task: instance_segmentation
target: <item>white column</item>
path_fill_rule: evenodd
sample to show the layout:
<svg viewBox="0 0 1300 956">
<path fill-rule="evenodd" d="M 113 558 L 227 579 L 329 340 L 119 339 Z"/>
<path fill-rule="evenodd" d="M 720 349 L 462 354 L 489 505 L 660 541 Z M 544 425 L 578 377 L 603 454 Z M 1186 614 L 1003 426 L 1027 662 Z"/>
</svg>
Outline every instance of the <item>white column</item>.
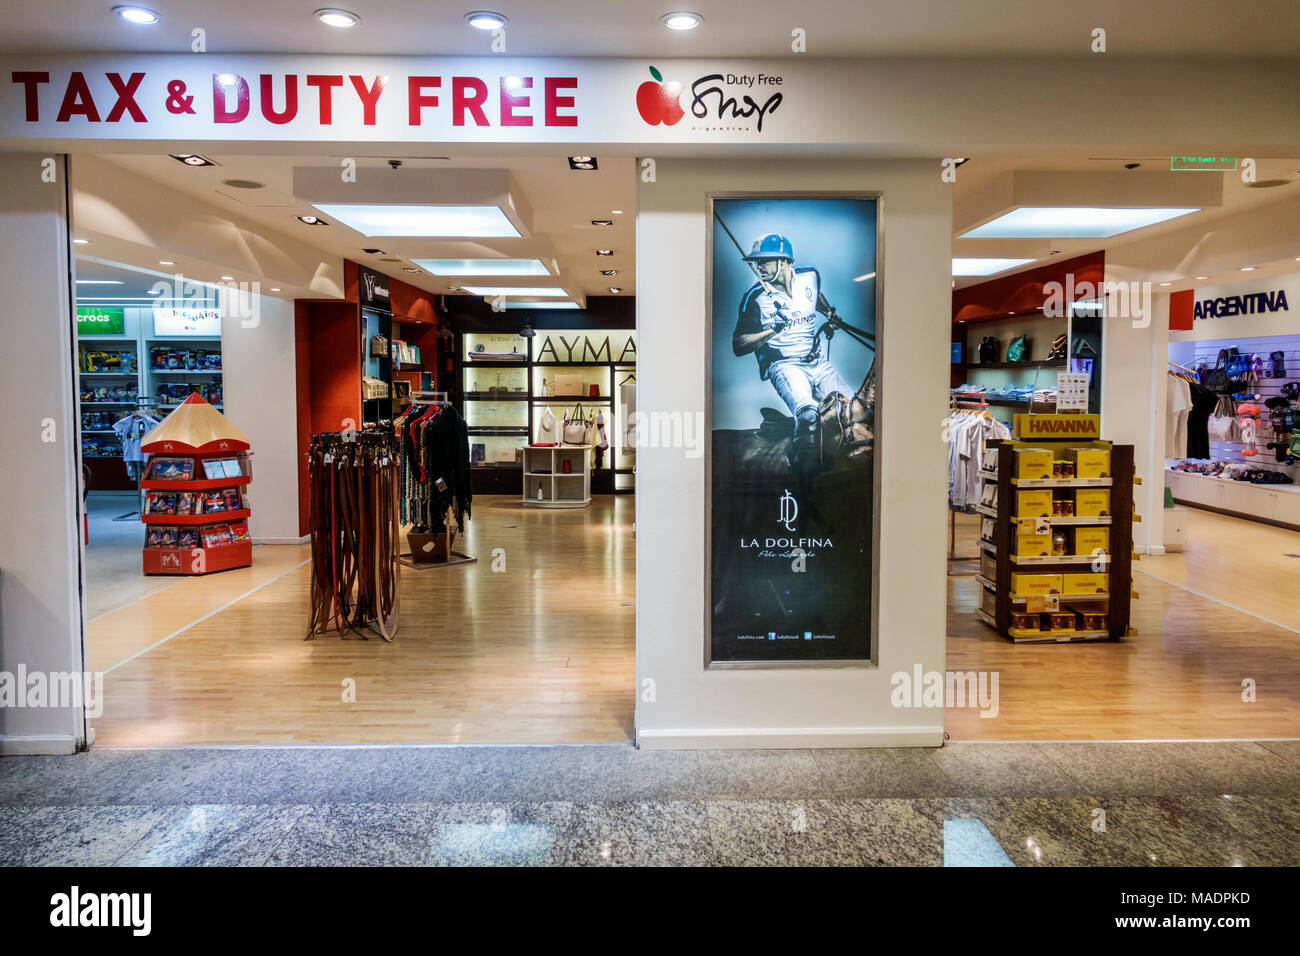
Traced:
<svg viewBox="0 0 1300 956">
<path fill-rule="evenodd" d="M 7 303 L 0 311 L 0 329 L 7 359 L 0 381 L 0 398 L 6 413 L 0 417 L 0 443 L 6 456 L 0 479 L 3 525 L 0 548 L 0 680 L 14 681 L 20 671 L 48 675 L 79 672 L 83 666 L 84 648 L 81 602 L 81 555 L 78 453 L 76 446 L 72 307 L 65 165 L 62 155 L 1 153 L 0 158 L 0 273 Z M 0 753 L 70 753 L 82 745 L 86 731 L 82 707 L 12 706 L 9 701 L 0 710 Z M 22 703 L 32 702 L 25 686 L 12 687 Z"/>
</svg>

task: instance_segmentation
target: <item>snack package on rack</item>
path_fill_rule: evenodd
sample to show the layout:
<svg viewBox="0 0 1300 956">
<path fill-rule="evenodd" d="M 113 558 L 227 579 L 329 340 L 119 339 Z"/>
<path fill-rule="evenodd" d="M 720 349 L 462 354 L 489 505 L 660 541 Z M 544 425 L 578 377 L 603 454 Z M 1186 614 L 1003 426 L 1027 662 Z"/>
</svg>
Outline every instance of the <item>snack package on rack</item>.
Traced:
<svg viewBox="0 0 1300 956">
<path fill-rule="evenodd" d="M 193 478 L 194 460 L 190 458 L 155 457 L 150 460 L 148 477 L 153 480 L 189 480 Z"/>
<path fill-rule="evenodd" d="M 201 547 L 201 539 L 197 529 L 192 527 L 180 527 L 178 535 L 178 547 L 183 550 L 187 550 Z"/>
<path fill-rule="evenodd" d="M 227 504 L 225 495 L 222 490 L 208 490 L 200 493 L 201 501 L 202 513 L 207 514 L 223 512 L 227 510 Z"/>
<path fill-rule="evenodd" d="M 172 526 L 161 527 L 161 547 L 165 549 L 174 549 L 178 546 L 179 536 L 179 528 Z"/>
<path fill-rule="evenodd" d="M 150 525 L 146 527 L 146 535 L 145 548 L 157 549 L 163 547 L 163 533 L 164 529 L 160 526 L 154 525 Z"/>
<path fill-rule="evenodd" d="M 181 492 L 176 497 L 176 507 L 175 514 L 180 515 L 192 515 L 197 513 L 195 509 L 200 505 L 194 492 Z"/>
<path fill-rule="evenodd" d="M 224 546 L 231 543 L 229 527 L 224 523 L 210 526 L 206 526 L 201 529 L 201 536 L 204 548 L 214 548 Z"/>
<path fill-rule="evenodd" d="M 235 543 L 251 539 L 250 538 L 247 521 L 242 520 L 230 522 L 228 526 L 230 539 L 231 543 Z"/>
</svg>

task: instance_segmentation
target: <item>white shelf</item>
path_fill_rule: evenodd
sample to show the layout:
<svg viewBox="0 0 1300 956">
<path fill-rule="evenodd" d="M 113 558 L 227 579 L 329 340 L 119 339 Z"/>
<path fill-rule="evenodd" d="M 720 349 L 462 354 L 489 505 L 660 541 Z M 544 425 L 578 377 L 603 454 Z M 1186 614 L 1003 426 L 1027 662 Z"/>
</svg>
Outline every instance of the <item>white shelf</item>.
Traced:
<svg viewBox="0 0 1300 956">
<path fill-rule="evenodd" d="M 1074 565 L 1088 565 L 1095 562 L 1105 565 L 1109 564 L 1112 559 L 1110 555 L 1104 554 L 1094 558 L 1090 555 L 1059 555 L 1025 556 L 1013 554 L 1009 557 L 1013 564 L 1024 566 L 1059 564 Z"/>
<path fill-rule="evenodd" d="M 1012 485 L 1019 488 L 1091 488 L 1112 487 L 1112 478 L 1034 479 L 1021 479 L 1013 477 L 1010 481 Z"/>
<path fill-rule="evenodd" d="M 525 507 L 546 508 L 584 508 L 590 503 L 590 445 L 562 445 L 541 447 L 528 445 L 523 448 L 523 485 L 521 502 Z M 571 470 L 566 473 L 563 469 L 563 461 L 569 461 Z M 559 479 L 579 479 L 580 481 L 563 481 Z M 542 497 L 538 499 L 539 490 Z"/>
<path fill-rule="evenodd" d="M 210 374 L 222 374 L 223 369 L 150 369 L 150 374 L 177 375 Z"/>
</svg>

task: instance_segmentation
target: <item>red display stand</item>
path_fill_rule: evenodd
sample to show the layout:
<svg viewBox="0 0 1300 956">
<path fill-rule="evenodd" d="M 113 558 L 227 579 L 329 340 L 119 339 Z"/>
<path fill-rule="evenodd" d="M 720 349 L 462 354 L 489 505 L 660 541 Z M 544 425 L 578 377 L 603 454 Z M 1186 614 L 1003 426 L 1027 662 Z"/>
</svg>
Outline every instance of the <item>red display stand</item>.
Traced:
<svg viewBox="0 0 1300 956">
<path fill-rule="evenodd" d="M 231 490 L 241 494 L 251 480 L 249 456 L 239 454 L 250 449 L 249 438 L 195 392 L 152 432 L 140 448 L 151 455 L 149 477 L 141 482 L 142 490 L 180 493 Z M 143 552 L 143 570 L 145 574 L 194 575 L 250 566 L 252 562 L 252 544 L 249 538 L 214 546 L 205 546 L 203 536 L 204 528 L 248 520 L 251 512 L 247 507 L 197 513 L 175 514 L 146 513 L 141 516 L 146 528 L 146 546 L 149 526 L 176 528 L 182 540 L 187 530 L 196 532 L 196 541 L 184 547 L 144 547 Z M 152 475 L 156 457 L 192 460 L 189 478 L 160 479 Z M 206 478 L 205 461 L 233 459 L 239 460 L 242 474 L 216 478 Z M 202 495 L 195 494 L 196 503 Z"/>
</svg>

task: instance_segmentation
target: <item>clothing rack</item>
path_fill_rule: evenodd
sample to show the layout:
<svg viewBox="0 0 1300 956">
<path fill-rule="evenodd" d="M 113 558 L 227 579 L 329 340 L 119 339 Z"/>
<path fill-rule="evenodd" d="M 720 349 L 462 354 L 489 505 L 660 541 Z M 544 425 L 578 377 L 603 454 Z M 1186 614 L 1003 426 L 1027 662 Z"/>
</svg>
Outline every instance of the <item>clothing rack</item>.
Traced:
<svg viewBox="0 0 1300 956">
<path fill-rule="evenodd" d="M 114 517 L 112 521 L 134 521 L 144 514 L 144 499 L 145 493 L 142 487 L 142 483 L 147 462 L 140 462 L 136 477 L 137 505 L 137 510 Z M 142 411 L 154 409 L 158 404 L 152 399 L 136 399 L 136 407 L 131 414 L 135 415 Z"/>
<path fill-rule="evenodd" d="M 452 549 L 455 533 L 463 532 L 465 523 L 469 519 L 472 496 L 469 468 L 468 430 L 446 391 L 425 390 L 413 391 L 411 404 L 392 424 L 391 432 L 397 444 L 399 461 L 399 523 L 412 525 L 407 535 L 411 549 L 398 556 L 402 564 L 419 570 L 473 562 L 476 558 Z M 455 532 L 449 527 L 448 515 L 455 515 Z M 424 560 L 416 560 L 416 548 Z"/>
<path fill-rule="evenodd" d="M 956 554 L 955 537 L 955 517 L 956 511 L 949 507 L 949 544 L 947 558 L 949 563 L 948 576 L 975 576 L 978 572 L 977 568 L 953 567 L 954 562 L 979 561 L 979 554 L 971 556 L 960 556 Z M 949 412 L 951 417 L 952 412 L 960 409 L 977 410 L 987 415 L 989 406 L 982 392 L 952 390 L 950 394 Z"/>
</svg>

